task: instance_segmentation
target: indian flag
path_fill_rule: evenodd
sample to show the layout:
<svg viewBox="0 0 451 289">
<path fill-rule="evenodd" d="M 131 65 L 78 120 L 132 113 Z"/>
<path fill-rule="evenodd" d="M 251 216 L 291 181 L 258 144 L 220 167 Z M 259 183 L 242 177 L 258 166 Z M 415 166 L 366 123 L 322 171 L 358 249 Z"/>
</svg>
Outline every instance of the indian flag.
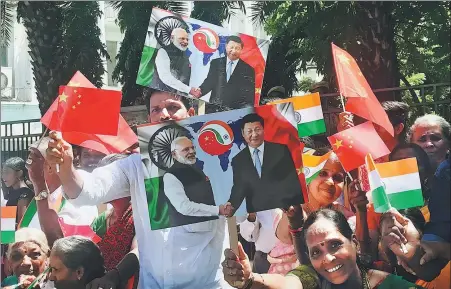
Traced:
<svg viewBox="0 0 451 289">
<path fill-rule="evenodd" d="M 317 177 L 329 158 L 332 152 L 330 152 L 322 156 L 315 156 L 307 152 L 302 155 L 303 167 L 304 174 L 306 179 L 306 183 L 309 185 L 311 181 Z"/>
<path fill-rule="evenodd" d="M 397 161 L 375 164 L 371 156 L 367 154 L 366 161 L 368 175 L 375 211 L 379 213 L 386 212 L 391 206 L 399 210 L 425 205 L 424 203 L 416 158 L 410 158 Z"/>
<path fill-rule="evenodd" d="M 15 227 L 16 217 L 17 207 L 15 206 L 9 206 L 7 207 L 1 207 L 1 242 L 2 244 L 6 244 L 13 243 L 15 240 Z"/>
<path fill-rule="evenodd" d="M 35 199 L 33 198 L 18 225 L 18 228 L 23 228 L 27 227 L 32 228 L 41 229 L 37 211 L 37 204 Z M 61 210 L 65 203 L 65 199 L 63 197 L 61 189 L 60 188 L 48 196 L 49 208 L 53 209 L 57 213 Z"/>
<path fill-rule="evenodd" d="M 326 132 L 326 127 L 323 115 L 319 93 L 309 94 L 310 95 L 301 96 L 293 98 L 293 107 L 295 112 L 295 116 L 299 137 L 304 137 L 319 134 Z"/>
</svg>

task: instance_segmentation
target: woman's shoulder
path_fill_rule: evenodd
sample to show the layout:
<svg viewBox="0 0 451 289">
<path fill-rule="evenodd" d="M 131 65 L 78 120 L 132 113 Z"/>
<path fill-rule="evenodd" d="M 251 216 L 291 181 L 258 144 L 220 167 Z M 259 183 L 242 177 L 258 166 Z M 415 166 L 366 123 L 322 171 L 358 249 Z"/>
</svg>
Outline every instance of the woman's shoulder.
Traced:
<svg viewBox="0 0 451 289">
<path fill-rule="evenodd" d="M 294 276 L 298 278 L 302 283 L 304 289 L 311 289 L 318 288 L 319 284 L 321 284 L 320 278 L 318 274 L 314 269 L 313 267 L 306 265 L 300 265 L 288 273 L 287 272 L 287 276 Z"/>
<path fill-rule="evenodd" d="M 17 190 L 17 194 L 19 195 L 19 199 L 24 198 L 29 198 L 34 196 L 34 191 L 27 187 L 22 187 Z"/>
</svg>

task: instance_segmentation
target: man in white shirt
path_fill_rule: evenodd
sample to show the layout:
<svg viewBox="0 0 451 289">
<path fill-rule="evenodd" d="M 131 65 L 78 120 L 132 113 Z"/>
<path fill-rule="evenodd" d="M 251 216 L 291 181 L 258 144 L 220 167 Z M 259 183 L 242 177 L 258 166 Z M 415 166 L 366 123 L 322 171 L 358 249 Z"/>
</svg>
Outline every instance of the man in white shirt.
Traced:
<svg viewBox="0 0 451 289">
<path fill-rule="evenodd" d="M 267 255 L 274 247 L 277 240 L 273 224 L 276 217 L 275 210 L 268 210 L 255 213 L 250 213 L 244 221 L 240 223 L 240 234 L 247 242 L 254 242 L 256 251 L 254 256 L 253 265 L 253 272 L 261 274 L 269 273 L 268 272 L 270 265 L 267 259 Z"/>
<path fill-rule="evenodd" d="M 231 212 L 230 204 L 216 206 L 213 192 L 209 178 L 204 173 L 204 172 L 195 166 L 197 158 L 195 148 L 192 142 L 188 137 L 176 137 L 171 144 L 171 151 L 174 163 L 163 178 L 164 186 L 164 192 L 170 203 L 168 209 L 171 226 L 177 226 L 197 223 L 217 219 L 217 215 L 227 216 Z"/>
<path fill-rule="evenodd" d="M 186 30 L 182 28 L 175 28 L 171 33 L 171 43 L 165 47 L 159 48 L 155 59 L 155 70 L 150 87 L 163 91 L 185 95 L 189 94 L 196 95 L 199 93 L 197 89 L 189 87 L 189 83 L 191 74 L 191 65 L 189 61 L 189 57 L 185 54 L 188 47 L 189 36 Z"/>
<path fill-rule="evenodd" d="M 217 220 L 155 231 L 151 230 L 144 179 L 147 172 L 144 168 L 139 154 L 135 154 L 103 167 L 95 169 L 92 173 L 77 172 L 72 165 L 73 154 L 70 145 L 63 140 L 53 131 L 50 136 L 55 140 L 49 143 L 48 151 L 48 161 L 53 164 L 59 164 L 60 168 L 59 176 L 66 194 L 72 203 L 79 205 L 106 203 L 111 200 L 131 196 L 136 233 L 138 244 L 140 270 L 139 289 L 180 288 L 203 288 L 207 289 L 230 288 L 223 278 L 221 263 L 224 249 L 228 246 L 228 235 L 225 218 Z M 193 109 L 187 109 L 180 97 L 162 92 L 153 92 L 149 97 L 149 122 L 156 122 L 169 119 L 178 120 L 186 118 L 193 114 Z M 117 285 L 118 280 L 127 280 L 130 276 L 123 276 L 118 268 L 107 273 L 106 279 L 110 278 L 111 284 L 104 279 L 100 282 L 93 289 L 101 288 L 106 289 Z M 133 254 L 129 253 L 126 257 Z"/>
</svg>

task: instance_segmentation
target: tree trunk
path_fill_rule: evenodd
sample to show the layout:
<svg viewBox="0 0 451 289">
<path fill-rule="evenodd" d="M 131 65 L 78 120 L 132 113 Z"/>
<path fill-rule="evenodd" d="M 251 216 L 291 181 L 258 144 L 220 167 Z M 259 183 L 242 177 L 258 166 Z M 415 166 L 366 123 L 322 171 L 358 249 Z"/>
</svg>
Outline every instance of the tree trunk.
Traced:
<svg viewBox="0 0 451 289">
<path fill-rule="evenodd" d="M 46 112 L 58 94 L 58 88 L 62 81 L 62 70 L 64 67 L 61 47 L 62 37 L 62 12 L 58 2 L 35 2 L 21 1 L 18 5 L 18 18 L 21 19 L 25 27 L 29 43 L 29 51 L 34 77 L 36 92 L 40 110 L 42 115 Z"/>
<path fill-rule="evenodd" d="M 378 89 L 395 87 L 399 87 L 399 70 L 396 53 L 396 47 L 394 39 L 394 24 L 391 14 L 393 10 L 393 3 L 389 2 L 366 2 L 355 2 L 362 10 L 362 18 L 356 29 L 356 38 L 348 48 L 348 52 L 356 58 L 360 68 L 372 89 Z M 375 94 L 380 101 L 391 100 L 398 99 L 398 95 L 392 92 L 380 92 Z"/>
</svg>

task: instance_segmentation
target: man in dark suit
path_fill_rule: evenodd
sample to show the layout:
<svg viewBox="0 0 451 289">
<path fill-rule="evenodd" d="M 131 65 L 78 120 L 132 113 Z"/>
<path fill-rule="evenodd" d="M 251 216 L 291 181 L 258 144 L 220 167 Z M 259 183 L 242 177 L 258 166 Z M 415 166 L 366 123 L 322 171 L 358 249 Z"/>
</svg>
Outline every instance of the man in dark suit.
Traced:
<svg viewBox="0 0 451 289">
<path fill-rule="evenodd" d="M 303 196 L 299 179 L 291 153 L 286 145 L 264 141 L 264 121 L 262 117 L 257 114 L 253 113 L 243 117 L 241 124 L 241 129 L 243 137 L 247 143 L 247 147 L 245 148 L 232 159 L 233 179 L 233 185 L 229 201 L 234 209 L 238 208 L 245 198 L 248 213 L 275 208 L 286 208 L 290 205 L 299 204 L 303 203 Z"/>
<path fill-rule="evenodd" d="M 237 36 L 229 36 L 226 42 L 226 52 L 227 56 L 215 59 L 211 61 L 208 75 L 200 87 L 198 93 L 197 98 L 210 92 L 211 94 L 209 102 L 214 105 L 207 105 L 206 110 L 207 113 L 215 112 L 219 110 L 234 109 L 242 108 L 246 106 L 253 106 L 255 95 L 255 70 L 248 64 L 239 58 L 244 45 L 242 40 Z"/>
</svg>

